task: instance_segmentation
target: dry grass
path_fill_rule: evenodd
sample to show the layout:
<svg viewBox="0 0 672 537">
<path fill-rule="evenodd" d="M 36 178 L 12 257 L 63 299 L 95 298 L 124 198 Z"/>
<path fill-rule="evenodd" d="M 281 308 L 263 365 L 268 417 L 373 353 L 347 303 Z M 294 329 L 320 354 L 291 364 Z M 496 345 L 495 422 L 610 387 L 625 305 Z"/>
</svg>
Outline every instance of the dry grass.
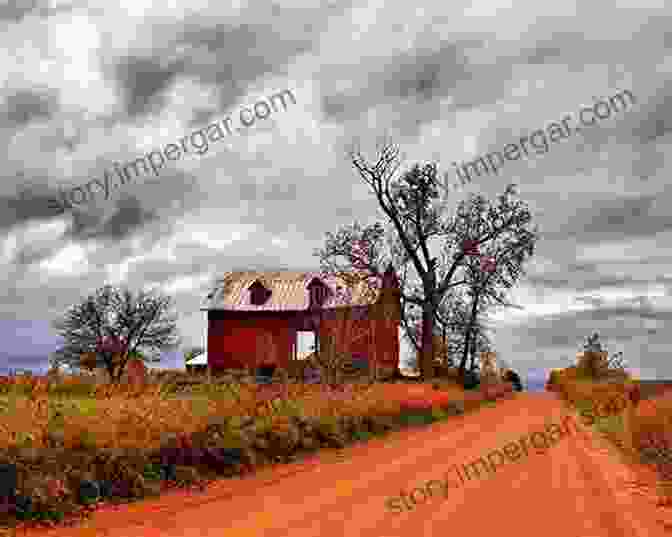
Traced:
<svg viewBox="0 0 672 537">
<path fill-rule="evenodd" d="M 617 415 L 601 417 L 609 407 L 609 401 L 628 400 L 630 390 L 637 388 L 638 382 L 618 374 L 607 376 L 601 382 L 586 378 L 585 371 L 580 367 L 571 367 L 564 370 L 552 372 L 552 383 L 565 399 L 572 405 L 582 410 L 590 409 L 597 418 L 595 429 L 620 450 L 624 461 L 636 467 L 642 463 L 655 467 L 657 476 L 659 493 L 664 503 L 672 506 L 672 490 L 662 485 L 672 482 L 672 390 L 651 400 L 641 400 L 633 410 L 627 410 Z"/>
<path fill-rule="evenodd" d="M 17 446 L 48 447 L 56 431 L 65 448 L 85 447 L 158 449 L 167 433 L 189 434 L 205 429 L 210 419 L 236 416 L 271 417 L 283 413 L 269 406 L 269 400 L 274 398 L 287 399 L 305 416 L 366 415 L 392 415 L 401 413 L 401 403 L 410 396 L 417 397 L 421 392 L 430 397 L 433 391 L 431 385 L 377 384 L 346 385 L 347 391 L 341 394 L 320 385 L 288 383 L 270 394 L 269 387 L 250 385 L 207 385 L 200 376 L 174 375 L 170 382 L 191 380 L 196 383 L 181 398 L 168 394 L 171 383 L 152 383 L 142 388 L 132 388 L 122 385 L 97 385 L 81 377 L 65 377 L 57 383 L 38 378 L 16 380 L 11 392 L 0 397 L 0 451 Z M 475 398 L 476 394 L 465 395 L 461 388 L 454 386 L 446 389 L 460 400 Z"/>
</svg>

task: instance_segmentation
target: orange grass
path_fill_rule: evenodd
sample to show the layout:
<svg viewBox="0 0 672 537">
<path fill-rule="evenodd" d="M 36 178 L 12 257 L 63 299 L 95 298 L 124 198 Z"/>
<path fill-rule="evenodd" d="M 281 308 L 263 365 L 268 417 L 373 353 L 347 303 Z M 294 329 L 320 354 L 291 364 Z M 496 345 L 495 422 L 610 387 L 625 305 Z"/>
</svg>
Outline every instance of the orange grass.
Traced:
<svg viewBox="0 0 672 537">
<path fill-rule="evenodd" d="M 13 383 L 29 387 L 28 394 L 0 396 L 0 402 L 4 400 L 4 411 L 0 412 L 0 450 L 16 446 L 48 447 L 49 434 L 59 429 L 65 447 L 127 448 L 158 449 L 167 433 L 191 434 L 205 429 L 210 419 L 247 415 L 254 418 L 265 416 L 280 420 L 287 411 L 281 408 L 276 411 L 264 395 L 265 387 L 237 386 L 237 396 L 187 396 L 180 399 L 162 396 L 163 384 L 153 383 L 141 388 L 105 385 L 93 387 L 91 397 L 57 397 L 48 395 L 58 387 L 87 384 L 87 379 L 71 377 L 48 383 L 44 378 L 16 378 Z M 399 415 L 404 401 L 420 397 L 435 398 L 440 393 L 448 393 L 463 401 L 466 395 L 458 388 L 444 392 L 433 391 L 431 385 L 376 384 L 370 385 L 349 385 L 349 392 L 341 393 L 327 390 L 321 385 L 288 384 L 285 389 L 289 400 L 295 403 L 305 417 L 324 418 L 341 416 Z M 277 396 L 282 399 L 282 387 Z"/>
</svg>

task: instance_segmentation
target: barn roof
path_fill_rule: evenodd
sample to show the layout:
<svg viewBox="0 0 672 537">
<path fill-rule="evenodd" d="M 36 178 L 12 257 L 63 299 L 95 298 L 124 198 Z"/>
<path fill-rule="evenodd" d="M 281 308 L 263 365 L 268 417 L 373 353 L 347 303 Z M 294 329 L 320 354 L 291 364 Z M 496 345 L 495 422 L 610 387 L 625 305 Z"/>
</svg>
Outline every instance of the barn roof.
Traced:
<svg viewBox="0 0 672 537">
<path fill-rule="evenodd" d="M 360 282 L 352 288 L 352 301 L 348 304 L 337 304 L 334 296 L 338 286 L 346 287 L 348 285 L 344 279 L 334 276 L 326 276 L 322 273 L 314 272 L 277 271 L 275 272 L 237 271 L 228 273 L 218 281 L 215 288 L 202 303 L 201 310 L 269 311 L 301 311 L 309 308 L 309 283 L 315 278 L 321 279 L 331 292 L 321 307 L 326 308 L 332 308 L 340 306 L 349 306 L 368 305 L 376 302 L 380 293 L 379 288 L 371 291 L 365 281 Z M 248 287 L 258 280 L 272 292 L 268 300 L 262 305 L 255 305 L 250 303 Z"/>
<path fill-rule="evenodd" d="M 207 352 L 204 352 L 189 359 L 185 361 L 186 365 L 208 365 Z"/>
</svg>

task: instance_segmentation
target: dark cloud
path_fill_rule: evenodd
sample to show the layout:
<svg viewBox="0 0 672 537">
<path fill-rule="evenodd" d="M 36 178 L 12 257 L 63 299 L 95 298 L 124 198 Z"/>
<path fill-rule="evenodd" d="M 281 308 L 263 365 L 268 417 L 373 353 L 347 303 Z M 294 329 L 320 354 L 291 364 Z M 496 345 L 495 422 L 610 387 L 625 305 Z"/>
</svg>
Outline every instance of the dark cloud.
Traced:
<svg viewBox="0 0 672 537">
<path fill-rule="evenodd" d="M 566 290 L 570 292 L 585 292 L 596 291 L 605 288 L 627 289 L 644 286 L 650 281 L 646 278 L 636 278 L 632 276 L 616 276 L 607 274 L 591 273 L 595 276 L 587 276 L 580 272 L 571 272 L 569 269 L 561 276 L 530 274 L 526 276 L 525 283 L 530 285 L 534 288 L 543 288 L 551 290 Z M 655 279 L 655 283 L 669 284 L 672 279 L 660 276 Z M 590 301 L 588 297 L 580 297 L 581 300 Z M 639 263 L 631 263 L 636 266 Z"/>
<path fill-rule="evenodd" d="M 100 195 L 88 204 L 74 206 L 66 211 L 54 207 L 54 200 L 61 200 L 60 192 L 38 183 L 36 178 L 29 182 L 22 171 L 9 180 L 19 180 L 19 190 L 16 195 L 0 196 L 0 232 L 31 221 L 47 221 L 57 217 L 71 218 L 72 220 L 65 238 L 81 241 L 87 241 L 92 239 L 109 240 L 121 240 L 143 230 L 146 226 L 157 222 L 160 212 L 163 217 L 174 217 L 200 204 L 201 190 L 194 175 L 177 170 L 168 170 L 159 178 L 148 177 L 138 184 L 127 184 L 121 198 L 115 200 L 113 192 L 108 200 L 104 200 L 104 196 Z M 27 249 L 20 258 L 25 263 L 35 262 L 41 254 Z M 176 205 L 176 209 L 167 209 L 160 199 L 168 200 L 167 205 Z M 54 178 L 41 179 L 50 183 L 58 183 Z M 149 207 L 150 202 L 155 204 L 155 208 Z"/>
<path fill-rule="evenodd" d="M 54 7 L 49 6 L 46 0 L 10 0 L 0 4 L 0 21 L 7 21 L 15 23 L 19 23 L 29 15 L 33 14 L 42 17 L 48 17 L 60 13 L 72 11 L 73 6 L 65 6 L 65 5 Z"/>
<path fill-rule="evenodd" d="M 310 10 L 282 10 L 282 15 L 265 24 L 261 22 L 247 23 L 211 22 L 196 16 L 185 20 L 183 25 L 169 41 L 158 46 L 149 54 L 124 58 L 113 70 L 112 76 L 120 87 L 125 100 L 126 112 L 131 118 L 157 112 L 165 102 L 165 95 L 176 78 L 183 77 L 193 79 L 215 88 L 219 95 L 219 102 L 217 107 L 199 107 L 193 117 L 188 119 L 190 126 L 198 126 L 213 117 L 229 113 L 236 101 L 245 96 L 250 84 L 261 77 L 278 73 L 297 56 L 312 49 L 322 28 L 326 27 L 327 19 L 324 13 L 314 13 Z M 315 24 L 305 24 L 310 19 L 315 19 Z M 280 91 L 294 88 L 276 88 Z M 278 32 L 283 27 L 287 32 Z M 258 22 L 264 17 L 257 17 Z"/>
<path fill-rule="evenodd" d="M 563 49 L 559 46 L 550 46 L 540 45 L 528 53 L 526 59 L 529 64 L 545 65 L 551 63 L 555 60 L 559 60 L 563 54 Z"/>
<path fill-rule="evenodd" d="M 603 307 L 606 301 L 598 297 L 588 296 L 581 296 L 576 298 L 576 302 L 581 302 L 592 306 L 596 308 Z"/>
<path fill-rule="evenodd" d="M 552 334 L 549 341 L 548 346 L 551 347 L 565 347 L 572 344 L 574 342 L 572 337 L 570 336 L 559 334 Z"/>
<path fill-rule="evenodd" d="M 487 90 L 481 87 L 475 92 L 467 87 L 474 81 L 473 69 L 479 68 L 469 63 L 468 54 L 469 49 L 485 46 L 483 42 L 474 40 L 466 40 L 453 43 L 446 43 L 437 51 L 430 52 L 419 50 L 401 54 L 386 64 L 382 70 L 376 67 L 373 72 L 367 73 L 366 87 L 355 87 L 349 92 L 325 94 L 322 98 L 322 107 L 328 120 L 344 121 L 358 117 L 369 108 L 383 103 L 409 99 L 421 103 L 449 95 L 455 96 L 456 106 L 469 106 L 476 103 L 476 99 L 489 99 L 483 95 Z M 337 71 L 330 76 L 339 76 Z"/>
<path fill-rule="evenodd" d="M 188 21 L 176 39 L 174 46 L 185 47 L 184 60 L 184 74 L 216 88 L 219 94 L 219 107 L 211 110 L 201 108 L 191 120 L 191 126 L 200 125 L 203 119 L 231 112 L 235 103 L 246 95 L 249 85 L 262 76 L 269 76 L 280 72 L 299 55 L 310 51 L 315 45 L 321 29 L 325 27 L 327 21 L 323 13 L 315 14 L 293 10 L 279 10 L 282 14 L 265 24 L 261 22 L 236 24 L 226 23 L 205 24 L 201 21 Z M 315 18 L 315 24 L 304 24 L 300 21 Z M 280 91 L 293 88 L 276 88 Z"/>
<path fill-rule="evenodd" d="M 33 90 L 22 90 L 8 96 L 0 109 L 0 126 L 8 126 L 14 128 L 19 128 L 35 120 L 47 118 L 48 119 L 52 117 L 58 108 L 58 95 L 53 91 L 38 92 Z"/>
<path fill-rule="evenodd" d="M 431 63 L 429 62 L 419 66 L 419 70 L 412 70 L 407 74 L 408 78 L 402 79 L 398 81 L 399 85 L 395 90 L 402 98 L 417 97 L 422 100 L 427 100 L 431 99 L 440 87 L 441 83 L 440 73 L 442 69 L 442 65 L 438 63 Z"/>
<path fill-rule="evenodd" d="M 9 2 L 0 4 L 0 20 L 5 20 L 15 22 L 19 22 L 30 13 L 39 9 L 39 5 L 42 4 L 41 0 L 28 0 L 19 5 L 15 2 Z"/>
<path fill-rule="evenodd" d="M 17 194 L 11 195 L 0 195 L 0 232 L 8 230 L 17 225 L 30 221 L 49 220 L 63 214 L 62 210 L 54 207 L 53 200 L 59 199 L 58 191 L 45 186 L 30 184 L 21 172 L 13 177 L 5 176 L 5 180 L 19 183 Z"/>
<path fill-rule="evenodd" d="M 84 213 L 74 213 L 73 223 L 65 236 L 80 241 L 92 240 L 90 239 L 117 241 L 130 237 L 150 223 L 158 219 L 157 214 L 153 211 L 145 209 L 138 198 L 128 195 L 116 202 L 115 209 L 108 218 L 99 213 L 90 212 Z"/>
<path fill-rule="evenodd" d="M 126 110 L 131 118 L 153 112 L 164 103 L 164 94 L 177 75 L 184 71 L 184 66 L 182 62 L 174 62 L 164 65 L 159 59 L 132 57 L 125 58 L 116 68 L 116 78 L 122 89 Z"/>
<path fill-rule="evenodd" d="M 668 79 L 659 87 L 654 95 L 648 96 L 646 100 L 638 104 L 638 119 L 637 124 L 633 126 L 631 133 L 637 141 L 643 145 L 646 145 L 659 142 L 672 130 L 672 80 Z"/>
<path fill-rule="evenodd" d="M 543 231 L 545 239 L 556 239 L 561 237 L 565 239 L 573 239 L 580 243 L 595 243 L 602 241 L 642 237 L 646 237 L 672 229 L 672 221 L 661 208 L 662 204 L 660 196 L 642 194 L 637 196 L 603 200 L 594 200 L 588 205 L 572 208 L 572 217 L 551 231 Z"/>
<path fill-rule="evenodd" d="M 49 245 L 38 245 L 30 244 L 18 250 L 16 257 L 13 261 L 16 265 L 26 267 L 40 262 L 53 256 L 62 248 L 62 244 L 58 243 L 54 243 Z"/>
<path fill-rule="evenodd" d="M 607 306 L 584 311 L 559 313 L 530 319 L 529 323 L 512 328 L 514 334 L 524 339 L 531 338 L 539 348 L 557 348 L 565 345 L 572 348 L 580 349 L 587 336 L 596 331 L 607 344 L 611 341 L 627 341 L 635 337 L 648 333 L 644 321 L 667 321 L 672 320 L 672 310 L 660 309 L 656 310 L 649 306 L 634 306 Z"/>
<path fill-rule="evenodd" d="M 208 125 L 212 122 L 218 121 L 221 118 L 214 118 L 214 110 L 210 109 L 203 109 L 197 108 L 194 112 L 192 117 L 189 122 L 189 126 L 195 128 L 203 128 L 204 125 Z"/>
</svg>

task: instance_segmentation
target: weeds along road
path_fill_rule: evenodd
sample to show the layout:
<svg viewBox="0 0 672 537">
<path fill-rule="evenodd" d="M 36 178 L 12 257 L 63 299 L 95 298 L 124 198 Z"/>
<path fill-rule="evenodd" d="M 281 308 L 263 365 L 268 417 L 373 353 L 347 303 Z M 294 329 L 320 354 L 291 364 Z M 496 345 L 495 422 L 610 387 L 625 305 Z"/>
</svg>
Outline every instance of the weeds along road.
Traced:
<svg viewBox="0 0 672 537">
<path fill-rule="evenodd" d="M 578 420 L 572 420 L 556 395 L 523 393 L 465 416 L 457 417 L 420 429 L 401 431 L 344 449 L 341 453 L 327 452 L 303 461 L 266 470 L 234 480 L 222 480 L 202 493 L 176 491 L 158 499 L 123 506 L 115 511 L 99 512 L 86 528 L 64 528 L 46 531 L 30 531 L 25 535 L 141 537 L 220 537 L 225 534 L 240 537 L 370 537 L 435 536 L 467 534 L 475 536 L 514 535 L 524 537 L 658 537 L 665 533 L 656 520 L 656 506 L 634 495 L 623 486 L 629 471 L 614 457 L 599 449 Z M 466 465 L 532 433 L 548 430 L 548 424 L 567 425 L 570 431 L 542 454 L 530 446 L 528 455 L 500 465 L 490 475 L 481 467 L 481 479 L 472 470 L 461 485 L 453 465 Z M 413 494 L 417 503 L 413 508 L 408 499 L 395 501 L 396 510 L 385 503 L 403 492 Z M 433 480 L 431 498 L 412 490 Z M 453 480 L 452 488 L 440 488 L 444 475 Z"/>
</svg>

